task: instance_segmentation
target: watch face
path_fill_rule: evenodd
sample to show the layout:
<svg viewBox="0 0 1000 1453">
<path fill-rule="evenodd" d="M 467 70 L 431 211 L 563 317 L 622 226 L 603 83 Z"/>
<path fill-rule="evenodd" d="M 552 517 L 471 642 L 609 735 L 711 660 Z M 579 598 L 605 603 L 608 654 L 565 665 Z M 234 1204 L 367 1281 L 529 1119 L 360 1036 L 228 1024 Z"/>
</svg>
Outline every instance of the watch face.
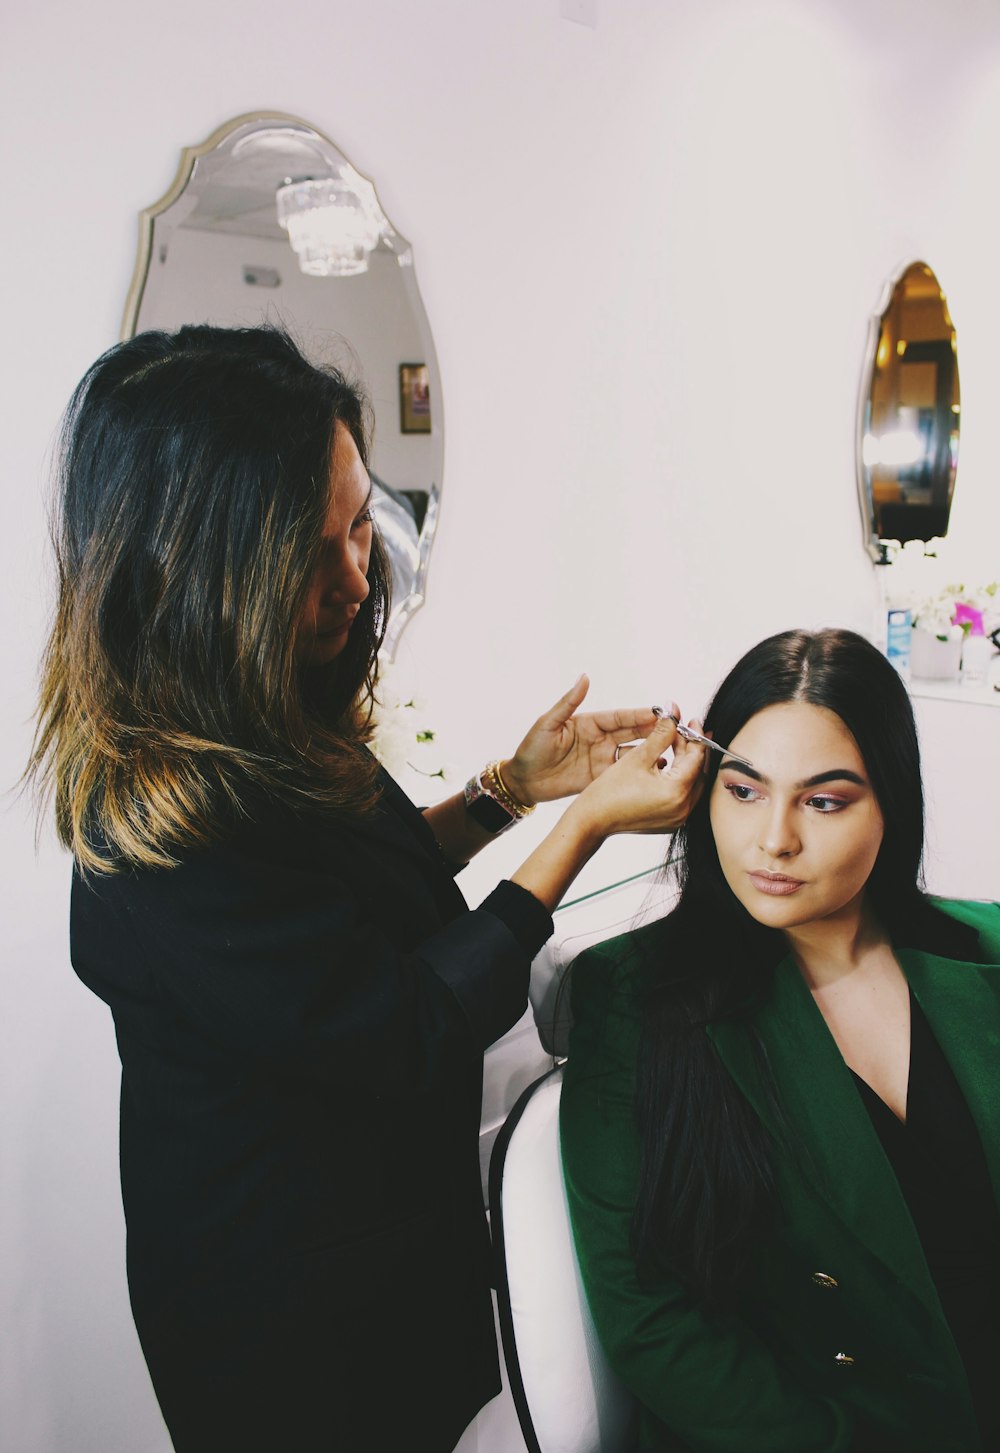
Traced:
<svg viewBox="0 0 1000 1453">
<path fill-rule="evenodd" d="M 493 798 L 483 792 L 467 805 L 467 811 L 471 817 L 490 833 L 498 833 L 514 821 L 514 817 Z"/>
</svg>

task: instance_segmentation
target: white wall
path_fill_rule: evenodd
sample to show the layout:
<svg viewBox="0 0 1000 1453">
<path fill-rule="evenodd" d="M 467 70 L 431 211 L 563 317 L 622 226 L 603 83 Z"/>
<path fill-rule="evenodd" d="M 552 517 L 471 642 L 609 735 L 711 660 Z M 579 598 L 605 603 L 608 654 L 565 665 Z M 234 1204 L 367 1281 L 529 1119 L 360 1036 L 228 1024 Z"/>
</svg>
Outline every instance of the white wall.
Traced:
<svg viewBox="0 0 1000 1453">
<path fill-rule="evenodd" d="M 444 507 L 427 605 L 404 642 L 450 747 L 465 767 L 510 749 L 527 720 L 587 668 L 596 701 L 676 699 L 694 713 L 739 651 L 774 628 L 819 622 L 868 626 L 874 593 L 857 521 L 852 454 L 855 396 L 868 317 L 887 272 L 910 256 L 929 259 L 947 290 L 959 337 L 964 419 L 953 543 L 997 572 L 1000 510 L 993 422 L 1000 381 L 996 139 L 1000 132 L 1000 12 L 982 0 L 601 0 L 597 31 L 560 20 L 557 1 L 339 0 L 180 0 L 155 12 L 125 0 L 51 1 L 5 18 L 0 95 L 6 116 L 2 469 L 0 473 L 0 659 L 6 706 L 0 730 L 0 783 L 15 783 L 28 751 L 37 659 L 50 600 L 42 490 L 54 427 L 70 390 L 91 359 L 116 337 L 133 261 L 137 212 L 167 189 L 182 144 L 199 141 L 223 119 L 258 108 L 292 111 L 321 127 L 376 184 L 388 214 L 411 241 L 441 365 L 447 421 Z M 116 1166 L 116 1060 L 108 1014 L 74 980 L 65 954 L 67 866 L 45 834 L 36 855 L 27 808 L 11 797 L 0 820 L 4 921 L 2 1069 L 3 1358 L 0 1362 L 0 1443 L 21 1453 L 150 1453 L 164 1444 L 126 1310 Z M 935 885 L 996 893 L 1000 797 L 994 772 L 963 753 L 959 725 L 954 754 L 936 753 L 930 769 L 938 799 L 958 777 L 981 771 L 978 818 L 954 822 L 934 861 Z M 472 879 L 474 891 L 530 842 L 535 824 L 506 839 Z"/>
</svg>

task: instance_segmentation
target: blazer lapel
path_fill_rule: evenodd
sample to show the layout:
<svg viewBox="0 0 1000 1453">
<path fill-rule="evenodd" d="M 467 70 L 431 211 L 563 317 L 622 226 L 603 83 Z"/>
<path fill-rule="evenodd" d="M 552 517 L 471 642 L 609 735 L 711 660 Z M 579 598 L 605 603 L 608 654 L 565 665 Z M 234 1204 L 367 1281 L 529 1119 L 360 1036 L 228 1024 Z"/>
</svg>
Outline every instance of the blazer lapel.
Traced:
<svg viewBox="0 0 1000 1453">
<path fill-rule="evenodd" d="M 920 1243 L 899 1186 L 846 1064 L 793 961 L 788 957 L 776 968 L 772 994 L 753 1017 L 770 1062 L 783 1115 L 782 1122 L 766 1094 L 745 1027 L 739 1023 L 719 1023 L 708 1028 L 724 1064 L 774 1138 L 779 1166 L 790 1157 L 795 1171 L 859 1241 L 884 1263 L 893 1277 L 909 1287 L 932 1312 L 939 1315 L 939 1303 Z"/>
<path fill-rule="evenodd" d="M 979 1133 L 996 1198 L 1000 1205 L 1000 945 L 992 948 L 997 960 L 991 964 L 959 963 L 915 950 L 901 950 L 899 956 L 912 989 L 957 1080 Z"/>
</svg>

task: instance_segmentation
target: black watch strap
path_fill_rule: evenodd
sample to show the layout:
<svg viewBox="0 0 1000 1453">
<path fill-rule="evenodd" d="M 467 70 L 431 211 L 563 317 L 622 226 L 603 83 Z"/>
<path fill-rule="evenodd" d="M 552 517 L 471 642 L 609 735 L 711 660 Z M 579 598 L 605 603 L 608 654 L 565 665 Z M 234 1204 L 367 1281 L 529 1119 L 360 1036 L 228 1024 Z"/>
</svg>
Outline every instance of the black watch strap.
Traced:
<svg viewBox="0 0 1000 1453">
<path fill-rule="evenodd" d="M 513 824 L 517 819 L 511 814 L 494 798 L 483 792 L 470 800 L 466 797 L 466 809 L 470 817 L 491 834 L 498 834 Z"/>
<path fill-rule="evenodd" d="M 464 789 L 464 797 L 466 809 L 470 816 L 489 833 L 495 835 L 501 833 L 534 809 L 526 807 L 511 796 L 499 774 L 499 763 L 491 762 L 469 780 Z"/>
</svg>

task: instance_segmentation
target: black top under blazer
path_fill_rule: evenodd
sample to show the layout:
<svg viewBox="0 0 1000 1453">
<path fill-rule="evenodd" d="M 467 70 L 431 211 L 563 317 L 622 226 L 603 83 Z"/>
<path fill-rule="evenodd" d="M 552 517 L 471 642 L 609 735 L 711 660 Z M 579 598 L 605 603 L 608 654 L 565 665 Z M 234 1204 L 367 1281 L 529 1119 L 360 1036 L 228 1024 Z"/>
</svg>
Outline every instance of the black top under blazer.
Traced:
<svg viewBox="0 0 1000 1453">
<path fill-rule="evenodd" d="M 530 961 L 552 929 L 551 918 L 533 896 L 506 882 L 470 913 L 422 815 L 383 772 L 381 802 L 371 817 L 348 824 L 299 815 L 272 802 L 249 802 L 238 833 L 166 870 L 131 870 L 73 880 L 71 952 L 76 973 L 112 1008 L 122 1063 L 121 1168 L 131 1305 L 155 1389 L 178 1453 L 254 1453 L 258 1450 L 450 1450 L 483 1403 L 499 1390 L 478 1150 L 483 1050 L 515 1022 L 525 1008 Z"/>
</svg>

